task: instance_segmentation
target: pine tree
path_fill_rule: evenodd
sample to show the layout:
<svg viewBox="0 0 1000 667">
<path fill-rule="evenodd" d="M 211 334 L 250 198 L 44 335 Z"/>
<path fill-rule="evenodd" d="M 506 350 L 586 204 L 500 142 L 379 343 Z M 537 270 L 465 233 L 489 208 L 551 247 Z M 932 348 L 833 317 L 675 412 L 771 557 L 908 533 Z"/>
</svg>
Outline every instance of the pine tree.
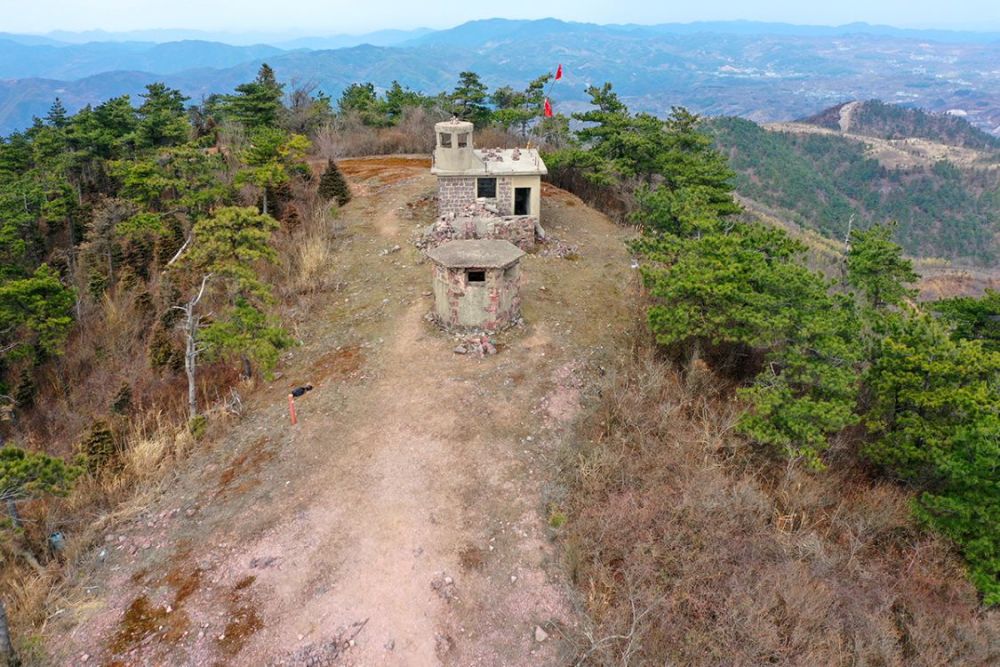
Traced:
<svg viewBox="0 0 1000 667">
<path fill-rule="evenodd" d="M 339 206 L 343 206 L 351 200 L 351 193 L 350 188 L 346 180 L 334 161 L 330 159 L 327 166 L 320 180 L 318 193 L 325 201 L 335 200 Z"/>
<path fill-rule="evenodd" d="M 866 231 L 854 230 L 851 234 L 851 245 L 847 258 L 847 283 L 860 290 L 868 306 L 877 309 L 901 305 L 905 299 L 913 297 L 916 292 L 908 286 L 920 278 L 914 271 L 911 262 L 902 256 L 902 248 L 891 240 L 896 223 L 874 225 Z"/>
<path fill-rule="evenodd" d="M 68 124 L 68 116 L 67 111 L 60 98 L 56 97 L 45 119 L 48 124 L 53 127 L 59 129 L 65 128 Z"/>
<path fill-rule="evenodd" d="M 223 207 L 212 216 L 198 221 L 193 228 L 194 243 L 175 268 L 175 273 L 186 285 L 187 296 L 181 305 L 173 307 L 183 313 L 180 324 L 185 336 L 184 362 L 188 385 L 188 406 L 190 420 L 198 418 L 196 377 L 199 357 L 207 350 L 203 334 L 208 324 L 203 302 L 213 302 L 220 307 L 212 319 L 222 322 L 240 317 L 249 320 L 247 313 L 238 311 L 242 303 L 252 308 L 272 300 L 270 287 L 260 275 L 261 266 L 273 263 L 278 255 L 270 243 L 271 236 L 280 224 L 271 216 L 258 213 L 255 208 Z M 235 342 L 226 341 L 226 351 L 253 354 L 253 350 L 239 347 L 255 345 L 254 341 L 234 335 Z M 267 331 L 262 334 L 270 340 L 273 332 Z"/>
<path fill-rule="evenodd" d="M 490 121 L 490 111 L 486 104 L 488 96 L 488 90 L 477 73 L 469 71 L 460 72 L 458 84 L 450 96 L 454 115 L 462 119 L 473 122 L 477 128 L 484 126 Z"/>
<path fill-rule="evenodd" d="M 272 68 L 265 63 L 260 67 L 257 77 L 254 81 L 237 86 L 235 95 L 227 96 L 224 101 L 224 108 L 233 118 L 249 128 L 270 127 L 277 127 L 283 108 L 282 104 L 283 86 L 277 82 Z"/>
<path fill-rule="evenodd" d="M 79 467 L 65 463 L 62 459 L 37 452 L 30 452 L 14 446 L 5 446 L 0 449 L 0 501 L 6 503 L 9 517 L 16 528 L 20 527 L 20 518 L 17 512 L 16 501 L 35 498 L 45 495 L 65 496 L 70 490 L 73 482 L 82 471 Z"/>
</svg>

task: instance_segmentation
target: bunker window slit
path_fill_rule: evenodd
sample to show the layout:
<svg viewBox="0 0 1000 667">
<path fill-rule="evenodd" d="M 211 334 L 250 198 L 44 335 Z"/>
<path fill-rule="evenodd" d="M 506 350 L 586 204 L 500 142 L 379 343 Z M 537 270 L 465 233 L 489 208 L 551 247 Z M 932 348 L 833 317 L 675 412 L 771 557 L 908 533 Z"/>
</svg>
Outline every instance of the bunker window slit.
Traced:
<svg viewBox="0 0 1000 667">
<path fill-rule="evenodd" d="M 467 283 L 485 283 L 485 271 L 477 270 L 471 270 L 467 272 Z"/>
</svg>

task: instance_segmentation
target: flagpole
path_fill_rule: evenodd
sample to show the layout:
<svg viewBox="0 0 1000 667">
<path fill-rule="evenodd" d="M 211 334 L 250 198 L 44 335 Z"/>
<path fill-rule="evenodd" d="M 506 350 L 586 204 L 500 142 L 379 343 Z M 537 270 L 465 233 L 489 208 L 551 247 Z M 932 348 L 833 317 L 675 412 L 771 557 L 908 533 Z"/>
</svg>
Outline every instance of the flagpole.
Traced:
<svg viewBox="0 0 1000 667">
<path fill-rule="evenodd" d="M 549 82 L 548 87 L 543 92 L 544 95 L 543 100 L 543 117 L 552 117 L 552 109 L 549 97 L 553 85 L 562 78 L 562 64 L 560 63 L 557 67 L 555 74 Z M 526 148 L 530 149 L 531 145 L 531 141 L 529 138 Z"/>
</svg>

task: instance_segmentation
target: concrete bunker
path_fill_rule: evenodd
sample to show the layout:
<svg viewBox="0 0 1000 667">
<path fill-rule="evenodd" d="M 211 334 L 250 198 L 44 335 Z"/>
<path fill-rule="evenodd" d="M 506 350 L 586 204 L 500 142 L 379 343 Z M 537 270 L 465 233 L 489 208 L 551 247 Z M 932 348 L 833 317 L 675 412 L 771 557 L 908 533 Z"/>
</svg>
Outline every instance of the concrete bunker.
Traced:
<svg viewBox="0 0 1000 667">
<path fill-rule="evenodd" d="M 515 323 L 520 317 L 520 259 L 526 254 L 508 241 L 492 239 L 450 241 L 426 251 L 433 264 L 434 317 L 444 328 L 475 329 L 490 332 L 501 330 Z"/>
</svg>

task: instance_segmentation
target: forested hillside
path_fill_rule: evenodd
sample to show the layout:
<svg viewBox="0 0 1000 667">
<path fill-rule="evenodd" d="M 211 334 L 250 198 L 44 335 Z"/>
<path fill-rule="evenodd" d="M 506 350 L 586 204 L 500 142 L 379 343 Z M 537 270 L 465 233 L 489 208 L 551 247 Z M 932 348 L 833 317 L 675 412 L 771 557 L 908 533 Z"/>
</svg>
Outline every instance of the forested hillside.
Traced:
<svg viewBox="0 0 1000 667">
<path fill-rule="evenodd" d="M 865 144 L 832 134 L 805 134 L 769 131 L 750 121 L 734 118 L 716 118 L 706 124 L 720 150 L 728 157 L 736 175 L 736 192 L 787 215 L 791 221 L 843 241 L 852 215 L 856 225 L 864 227 L 878 221 L 895 220 L 899 222 L 898 240 L 911 255 L 990 263 L 994 261 L 1000 248 L 1000 169 L 962 169 L 947 161 L 904 168 L 888 169 L 866 151 Z"/>
<path fill-rule="evenodd" d="M 892 140 L 911 138 L 922 138 L 945 144 L 969 148 L 995 151 L 1000 149 L 1000 139 L 972 125 L 963 116 L 945 113 L 930 113 L 921 109 L 888 104 L 880 100 L 869 100 L 864 102 L 848 103 L 835 106 L 800 121 L 829 129 Z"/>
<path fill-rule="evenodd" d="M 567 498 L 567 554 L 602 638 L 591 650 L 606 664 L 713 664 L 721 657 L 736 664 L 903 664 L 988 661 L 996 616 L 961 623 L 979 637 L 965 644 L 936 612 L 944 602 L 923 597 L 931 589 L 902 573 L 918 560 L 916 526 L 937 531 L 955 542 L 986 605 L 1000 604 L 1000 497 L 996 461 L 1000 451 L 1000 357 L 996 350 L 997 294 L 917 306 L 911 285 L 918 277 L 894 240 L 911 232 L 884 220 L 852 229 L 846 254 L 837 258 L 833 280 L 808 267 L 805 247 L 782 229 L 739 217 L 725 155 L 713 149 L 700 120 L 679 107 L 665 120 L 630 111 L 609 85 L 589 88 L 593 108 L 573 117 L 583 123 L 575 144 L 549 155 L 550 177 L 641 228 L 642 234 L 631 246 L 640 264 L 647 331 L 603 390 L 607 397 L 581 432 Z M 808 158 L 821 170 L 846 157 L 854 184 L 878 172 L 843 142 L 770 143 L 768 133 L 745 121 L 724 121 L 721 128 L 747 132 L 766 158 L 772 179 L 783 159 L 794 167 L 787 179 L 814 203 L 833 193 L 831 180 L 809 179 Z M 926 560 L 917 579 L 941 582 L 928 568 Z M 912 508 L 915 523 L 899 522 L 901 507 Z M 937 185 L 920 197 L 945 196 Z"/>
</svg>

